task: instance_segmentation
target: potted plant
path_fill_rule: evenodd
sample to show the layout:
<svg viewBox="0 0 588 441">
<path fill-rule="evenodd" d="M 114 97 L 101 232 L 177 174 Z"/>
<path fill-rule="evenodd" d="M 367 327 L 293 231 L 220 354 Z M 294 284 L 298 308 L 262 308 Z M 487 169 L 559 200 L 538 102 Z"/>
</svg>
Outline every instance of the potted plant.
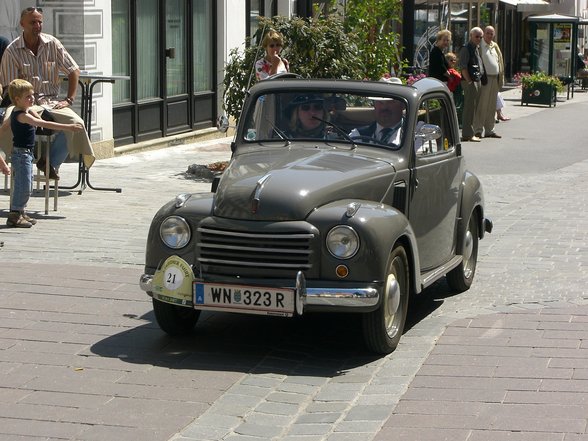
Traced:
<svg viewBox="0 0 588 441">
<path fill-rule="evenodd" d="M 558 77 L 547 74 L 543 72 L 534 72 L 532 73 L 523 73 L 515 75 L 515 80 L 522 86 L 521 105 L 526 104 L 534 104 L 547 105 L 551 108 L 551 105 L 556 105 L 557 92 L 563 92 L 564 86 Z"/>
</svg>

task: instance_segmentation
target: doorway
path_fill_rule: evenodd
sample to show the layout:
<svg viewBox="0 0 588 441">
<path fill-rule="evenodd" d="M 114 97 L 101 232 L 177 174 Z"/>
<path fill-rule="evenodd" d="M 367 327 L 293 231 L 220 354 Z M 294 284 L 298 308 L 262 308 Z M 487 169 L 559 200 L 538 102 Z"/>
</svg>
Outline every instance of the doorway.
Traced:
<svg viewBox="0 0 588 441">
<path fill-rule="evenodd" d="M 135 143 L 213 126 L 217 115 L 214 62 L 215 44 L 215 2 L 211 0 L 140 0 L 112 0 L 113 26 L 113 74 L 131 76 L 130 84 L 114 84 L 114 130 L 115 146 Z"/>
</svg>

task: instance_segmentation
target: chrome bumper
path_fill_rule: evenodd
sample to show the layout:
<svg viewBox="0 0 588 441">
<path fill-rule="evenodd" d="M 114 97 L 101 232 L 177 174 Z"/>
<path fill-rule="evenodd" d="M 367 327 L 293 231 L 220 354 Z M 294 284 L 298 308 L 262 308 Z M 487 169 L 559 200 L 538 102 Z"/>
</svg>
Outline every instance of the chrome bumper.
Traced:
<svg viewBox="0 0 588 441">
<path fill-rule="evenodd" d="M 379 291 L 375 288 L 348 288 L 344 289 L 336 288 L 306 288 L 306 281 L 301 270 L 297 275 L 295 288 L 296 294 L 296 312 L 301 315 L 306 306 L 337 307 L 349 308 L 362 307 L 366 308 L 377 306 L 379 299 Z M 152 289 L 153 275 L 143 274 L 140 278 L 139 284 L 141 289 L 151 295 Z"/>
<path fill-rule="evenodd" d="M 153 275 L 146 274 L 142 274 L 140 277 L 139 283 L 140 289 L 146 292 L 150 295 L 152 295 L 152 291 Z"/>
</svg>

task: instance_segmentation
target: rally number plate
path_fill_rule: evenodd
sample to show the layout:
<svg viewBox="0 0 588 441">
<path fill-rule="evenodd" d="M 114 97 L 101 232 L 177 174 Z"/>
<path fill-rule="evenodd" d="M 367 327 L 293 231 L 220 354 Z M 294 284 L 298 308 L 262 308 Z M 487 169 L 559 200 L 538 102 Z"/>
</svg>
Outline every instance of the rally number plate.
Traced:
<svg viewBox="0 0 588 441">
<path fill-rule="evenodd" d="M 198 309 L 205 309 L 253 314 L 272 315 L 289 317 L 293 315 L 295 303 L 295 293 L 293 289 L 268 287 L 247 286 L 198 282 L 194 282 L 194 307 Z"/>
</svg>

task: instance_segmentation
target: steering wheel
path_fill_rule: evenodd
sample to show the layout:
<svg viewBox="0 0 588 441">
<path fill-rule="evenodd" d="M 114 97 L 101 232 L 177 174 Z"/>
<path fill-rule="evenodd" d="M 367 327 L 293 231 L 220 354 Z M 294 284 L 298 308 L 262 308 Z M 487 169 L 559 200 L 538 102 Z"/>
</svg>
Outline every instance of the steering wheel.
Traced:
<svg viewBox="0 0 588 441">
<path fill-rule="evenodd" d="M 375 143 L 377 144 L 384 145 L 381 141 L 374 137 L 366 135 L 355 135 L 350 137 L 353 140 L 360 140 L 363 142 Z"/>
</svg>

